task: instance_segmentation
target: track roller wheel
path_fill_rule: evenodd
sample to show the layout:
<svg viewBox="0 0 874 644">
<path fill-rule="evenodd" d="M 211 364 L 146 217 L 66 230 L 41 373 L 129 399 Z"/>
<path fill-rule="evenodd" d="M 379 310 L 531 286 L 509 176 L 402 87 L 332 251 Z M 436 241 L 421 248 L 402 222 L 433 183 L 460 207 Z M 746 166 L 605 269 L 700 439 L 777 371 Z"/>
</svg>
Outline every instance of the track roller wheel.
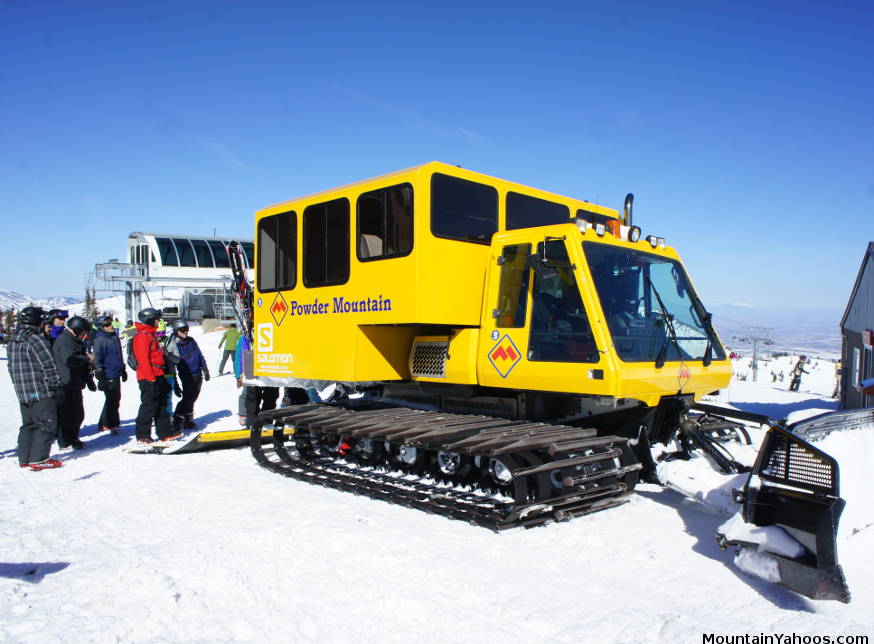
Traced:
<svg viewBox="0 0 874 644">
<path fill-rule="evenodd" d="M 389 460 L 391 465 L 409 474 L 421 474 L 427 470 L 428 462 L 427 452 L 424 448 L 405 445 L 389 444 L 388 448 Z"/>
<path fill-rule="evenodd" d="M 361 438 L 359 439 L 347 439 L 347 443 L 351 443 L 351 448 L 348 453 L 347 457 L 363 465 L 370 466 L 375 466 L 383 463 L 386 457 L 386 447 L 383 442 L 368 438 Z"/>
<path fill-rule="evenodd" d="M 474 468 L 472 457 L 455 452 L 440 450 L 429 452 L 430 458 L 430 474 L 437 482 L 449 484 L 462 485 L 471 483 L 471 473 Z"/>
</svg>

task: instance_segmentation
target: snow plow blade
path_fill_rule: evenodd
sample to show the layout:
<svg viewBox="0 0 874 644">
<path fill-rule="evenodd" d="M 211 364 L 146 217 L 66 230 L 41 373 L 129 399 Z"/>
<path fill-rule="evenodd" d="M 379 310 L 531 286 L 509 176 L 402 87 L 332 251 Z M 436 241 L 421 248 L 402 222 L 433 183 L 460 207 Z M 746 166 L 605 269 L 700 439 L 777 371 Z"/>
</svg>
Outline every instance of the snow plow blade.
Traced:
<svg viewBox="0 0 874 644">
<path fill-rule="evenodd" d="M 717 539 L 723 548 L 734 545 L 763 553 L 776 563 L 776 568 L 766 578 L 812 599 L 823 599 L 850 602 L 850 593 L 843 572 L 837 560 L 837 536 L 839 519 L 846 503 L 840 496 L 839 465 L 835 459 L 812 444 L 835 431 L 858 430 L 874 431 L 874 410 L 831 412 L 788 425 L 767 418 L 769 427 L 747 482 L 742 490 L 735 490 L 735 500 L 742 504 L 742 518 L 746 523 L 761 527 L 778 526 L 800 545 L 799 554 L 792 556 L 771 552 L 743 539 L 732 538 L 718 532 Z"/>
</svg>

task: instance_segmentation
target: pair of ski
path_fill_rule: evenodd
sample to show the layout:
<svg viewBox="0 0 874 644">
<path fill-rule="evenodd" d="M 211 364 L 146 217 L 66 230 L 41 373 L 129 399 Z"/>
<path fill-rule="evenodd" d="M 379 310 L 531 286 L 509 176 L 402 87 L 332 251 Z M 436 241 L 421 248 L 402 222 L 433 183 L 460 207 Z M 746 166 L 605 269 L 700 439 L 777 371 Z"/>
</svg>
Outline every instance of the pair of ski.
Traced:
<svg viewBox="0 0 874 644">
<path fill-rule="evenodd" d="M 137 442 L 126 448 L 124 452 L 136 454 L 167 454 L 177 452 L 197 438 L 200 432 L 194 432 L 192 434 L 171 440 L 160 440 L 149 443 L 143 443 Z"/>
</svg>

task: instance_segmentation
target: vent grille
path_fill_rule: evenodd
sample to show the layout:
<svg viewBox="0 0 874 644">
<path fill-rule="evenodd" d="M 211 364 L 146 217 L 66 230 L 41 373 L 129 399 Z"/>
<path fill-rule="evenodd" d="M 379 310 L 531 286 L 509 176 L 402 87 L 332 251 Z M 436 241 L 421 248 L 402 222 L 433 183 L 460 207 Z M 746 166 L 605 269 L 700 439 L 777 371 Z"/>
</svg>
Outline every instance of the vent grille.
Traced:
<svg viewBox="0 0 874 644">
<path fill-rule="evenodd" d="M 768 458 L 759 475 L 764 479 L 807 489 L 811 491 L 837 495 L 836 467 L 831 459 L 811 446 L 794 441 L 782 434 L 778 434 L 771 437 Z"/>
<path fill-rule="evenodd" d="M 445 369 L 449 347 L 448 342 L 435 342 L 421 341 L 415 343 L 413 347 L 411 365 L 411 373 L 413 377 L 422 377 L 445 378 Z"/>
<path fill-rule="evenodd" d="M 580 397 L 574 396 L 557 396 L 530 394 L 525 397 L 525 418 L 531 420 L 544 420 L 554 422 L 558 422 L 563 419 L 579 417 L 582 413 Z"/>
</svg>

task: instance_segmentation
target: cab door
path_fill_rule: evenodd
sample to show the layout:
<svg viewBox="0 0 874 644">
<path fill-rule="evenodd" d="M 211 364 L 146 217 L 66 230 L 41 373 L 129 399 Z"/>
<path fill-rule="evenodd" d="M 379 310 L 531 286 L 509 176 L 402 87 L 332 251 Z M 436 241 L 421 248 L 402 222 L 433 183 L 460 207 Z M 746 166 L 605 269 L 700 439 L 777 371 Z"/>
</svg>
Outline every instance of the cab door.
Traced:
<svg viewBox="0 0 874 644">
<path fill-rule="evenodd" d="M 605 370 L 587 306 L 580 285 L 586 276 L 578 262 L 582 261 L 581 249 L 569 245 L 576 236 L 558 233 L 575 231 L 571 226 L 559 226 L 553 235 L 547 227 L 498 234 L 493 241 L 481 325 L 478 361 L 478 379 L 485 386 L 516 389 L 576 393 L 607 393 Z M 534 271 L 528 258 L 532 255 L 546 270 Z"/>
</svg>

